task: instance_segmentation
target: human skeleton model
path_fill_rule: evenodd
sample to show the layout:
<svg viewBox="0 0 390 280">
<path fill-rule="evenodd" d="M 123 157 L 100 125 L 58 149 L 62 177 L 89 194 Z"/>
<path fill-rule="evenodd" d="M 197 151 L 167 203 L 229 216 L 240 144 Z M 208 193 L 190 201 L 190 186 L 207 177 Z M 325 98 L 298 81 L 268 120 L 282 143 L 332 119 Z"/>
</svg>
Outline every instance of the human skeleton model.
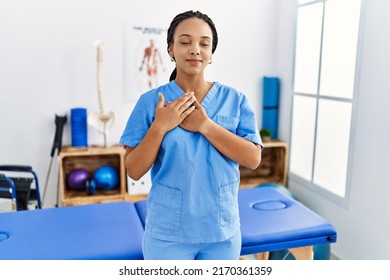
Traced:
<svg viewBox="0 0 390 280">
<path fill-rule="evenodd" d="M 107 146 L 107 142 L 106 137 L 111 130 L 115 122 L 115 113 L 112 111 L 107 112 L 104 102 L 103 93 L 103 50 L 104 42 L 99 40 L 94 43 L 97 54 L 96 58 L 97 62 L 97 89 L 98 95 L 99 111 L 95 111 L 89 114 L 88 119 L 88 123 L 104 135 L 104 146 Z"/>
</svg>

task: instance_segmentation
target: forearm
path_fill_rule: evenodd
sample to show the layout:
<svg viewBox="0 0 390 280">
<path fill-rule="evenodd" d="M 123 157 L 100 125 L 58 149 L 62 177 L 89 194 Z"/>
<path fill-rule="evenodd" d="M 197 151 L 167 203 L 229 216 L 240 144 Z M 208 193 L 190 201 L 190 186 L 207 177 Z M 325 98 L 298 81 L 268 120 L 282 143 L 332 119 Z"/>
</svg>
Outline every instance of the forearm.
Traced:
<svg viewBox="0 0 390 280">
<path fill-rule="evenodd" d="M 134 180 L 139 180 L 143 175 L 147 173 L 154 163 L 157 157 L 158 152 L 165 134 L 160 128 L 152 124 L 142 141 L 133 149 L 128 147 L 125 154 L 125 165 L 128 176 Z"/>
<path fill-rule="evenodd" d="M 258 145 L 246 139 L 234 134 L 217 124 L 211 120 L 209 120 L 206 125 L 204 125 L 200 131 L 217 150 L 225 156 L 237 162 L 241 165 L 248 168 L 253 169 L 257 168 L 261 161 L 261 149 L 260 145 Z"/>
</svg>

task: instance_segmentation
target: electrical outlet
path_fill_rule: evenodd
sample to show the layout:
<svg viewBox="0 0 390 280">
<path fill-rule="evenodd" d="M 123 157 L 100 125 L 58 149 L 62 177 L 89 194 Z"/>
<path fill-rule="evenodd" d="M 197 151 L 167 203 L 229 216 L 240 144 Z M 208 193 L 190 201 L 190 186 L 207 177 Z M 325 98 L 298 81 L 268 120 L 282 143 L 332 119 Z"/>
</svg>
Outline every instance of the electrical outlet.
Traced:
<svg viewBox="0 0 390 280">
<path fill-rule="evenodd" d="M 148 194 L 150 190 L 151 186 L 151 184 L 150 171 L 149 171 L 142 177 L 137 181 L 133 180 L 129 177 L 127 175 L 127 184 L 128 194 L 132 195 L 139 194 Z"/>
</svg>

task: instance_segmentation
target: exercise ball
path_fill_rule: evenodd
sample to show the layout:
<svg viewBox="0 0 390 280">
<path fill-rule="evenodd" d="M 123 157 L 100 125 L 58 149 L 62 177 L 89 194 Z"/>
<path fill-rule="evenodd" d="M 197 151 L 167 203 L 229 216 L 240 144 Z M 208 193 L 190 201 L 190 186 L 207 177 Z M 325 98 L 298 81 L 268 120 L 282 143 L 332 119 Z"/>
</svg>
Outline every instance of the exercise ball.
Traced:
<svg viewBox="0 0 390 280">
<path fill-rule="evenodd" d="M 67 177 L 67 186 L 72 189 L 79 190 L 85 190 L 87 180 L 90 178 L 90 174 L 89 173 L 86 169 L 81 168 L 77 168 L 70 171 Z"/>
<path fill-rule="evenodd" d="M 117 169 L 112 166 L 108 165 L 107 165 L 99 167 L 95 172 L 94 175 L 94 179 L 93 179 L 96 185 L 96 188 L 103 190 L 111 190 L 117 187 L 119 183 L 119 173 Z"/>
</svg>

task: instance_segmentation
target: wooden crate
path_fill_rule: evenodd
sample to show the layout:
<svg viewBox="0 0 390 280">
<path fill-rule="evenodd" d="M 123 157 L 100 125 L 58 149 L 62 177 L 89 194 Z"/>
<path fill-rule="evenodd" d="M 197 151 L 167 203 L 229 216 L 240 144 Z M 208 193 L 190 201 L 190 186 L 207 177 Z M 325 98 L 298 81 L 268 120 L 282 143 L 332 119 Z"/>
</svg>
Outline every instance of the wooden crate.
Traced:
<svg viewBox="0 0 390 280">
<path fill-rule="evenodd" d="M 122 147 L 115 146 L 106 148 L 100 147 L 77 148 L 65 147 L 61 150 L 59 157 L 59 167 L 60 171 L 59 177 L 61 205 L 64 206 L 91 204 L 116 201 L 122 201 L 126 200 L 127 187 L 126 176 L 124 165 L 124 151 Z M 97 169 L 104 165 L 110 165 L 119 170 L 119 186 L 114 189 L 105 191 L 103 190 L 97 190 L 96 193 L 91 195 L 87 194 L 86 190 L 76 190 L 72 189 L 67 186 L 67 176 L 74 168 L 85 168 L 93 177 L 93 174 Z"/>
<path fill-rule="evenodd" d="M 257 169 L 253 170 L 244 167 L 240 167 L 240 175 L 241 179 L 240 186 L 242 188 L 254 187 L 264 183 L 277 183 L 286 186 L 287 184 L 287 175 L 288 153 L 288 148 L 287 143 L 277 140 L 271 140 L 264 142 L 264 148 L 262 154 L 262 160 L 260 165 Z"/>
</svg>

